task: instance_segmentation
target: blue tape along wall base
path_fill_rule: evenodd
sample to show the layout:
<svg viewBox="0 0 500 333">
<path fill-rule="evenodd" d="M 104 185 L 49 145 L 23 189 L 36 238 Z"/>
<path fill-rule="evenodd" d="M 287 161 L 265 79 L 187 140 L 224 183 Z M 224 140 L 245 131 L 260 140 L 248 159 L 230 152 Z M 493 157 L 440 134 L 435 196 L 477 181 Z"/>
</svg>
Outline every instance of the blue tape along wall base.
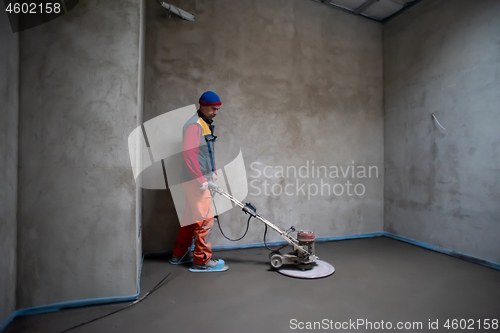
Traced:
<svg viewBox="0 0 500 333">
<path fill-rule="evenodd" d="M 133 301 L 137 299 L 140 293 L 140 278 L 144 256 L 143 256 L 139 273 L 137 290 L 137 294 L 126 296 L 109 297 L 63 302 L 40 306 L 16 310 L 5 322 L 0 325 L 0 332 L 4 330 L 9 323 L 16 317 L 58 311 L 70 308 L 111 303 Z M 440 247 L 404 237 L 387 232 L 376 232 L 363 234 L 317 238 L 316 242 L 337 241 L 342 240 L 357 239 L 377 237 L 386 237 L 401 241 L 434 251 L 448 255 L 484 266 L 498 270 L 500 270 L 500 264 L 464 254 Z M 264 243 L 249 244 L 222 246 L 214 246 L 212 250 L 227 250 L 248 248 L 263 247 Z M 286 241 L 268 242 L 268 245 L 281 245 L 286 243 Z"/>
<path fill-rule="evenodd" d="M 407 238 L 387 232 L 384 232 L 383 236 L 415 245 L 424 248 L 448 255 L 484 266 L 498 270 L 500 270 L 500 263 L 497 263 L 486 260 L 444 248 L 419 241 Z"/>
<path fill-rule="evenodd" d="M 64 302 L 60 302 L 46 305 L 38 306 L 16 310 L 7 320 L 0 325 L 0 332 L 4 330 L 15 317 L 59 311 L 71 308 L 114 303 L 123 302 L 128 302 L 137 300 L 140 293 L 140 279 L 144 257 L 144 255 L 142 258 L 138 276 L 137 293 L 133 295 L 119 296 L 96 298 L 90 299 L 76 300 Z"/>
</svg>

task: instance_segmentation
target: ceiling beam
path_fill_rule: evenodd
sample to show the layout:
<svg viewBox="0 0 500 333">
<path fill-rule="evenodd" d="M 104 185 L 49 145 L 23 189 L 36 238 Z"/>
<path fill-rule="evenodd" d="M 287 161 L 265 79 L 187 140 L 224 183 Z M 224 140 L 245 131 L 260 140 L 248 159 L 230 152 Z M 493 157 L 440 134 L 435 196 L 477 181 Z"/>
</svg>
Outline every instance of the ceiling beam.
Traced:
<svg viewBox="0 0 500 333">
<path fill-rule="evenodd" d="M 415 0 L 411 2 L 408 2 L 404 5 L 402 9 L 395 13 L 387 17 L 380 22 L 385 23 L 402 13 L 406 10 L 412 7 L 418 3 L 422 1 L 423 0 Z"/>
<path fill-rule="evenodd" d="M 359 15 L 369 7 L 373 5 L 376 2 L 380 0 L 369 0 L 364 3 L 364 4 L 359 7 L 353 12 L 355 15 Z"/>
</svg>

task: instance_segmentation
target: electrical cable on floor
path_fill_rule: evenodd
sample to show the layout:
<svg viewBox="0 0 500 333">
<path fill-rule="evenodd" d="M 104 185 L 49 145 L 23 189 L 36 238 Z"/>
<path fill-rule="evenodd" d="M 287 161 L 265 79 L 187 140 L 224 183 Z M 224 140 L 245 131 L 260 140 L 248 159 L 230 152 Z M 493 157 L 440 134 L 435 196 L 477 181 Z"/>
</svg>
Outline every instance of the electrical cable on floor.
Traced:
<svg viewBox="0 0 500 333">
<path fill-rule="evenodd" d="M 173 273 L 169 272 L 166 276 L 147 293 L 145 295 L 124 307 L 120 309 L 114 311 L 100 317 L 98 317 L 78 325 L 72 327 L 59 333 L 64 333 L 91 323 L 112 315 L 122 311 L 131 307 L 139 303 L 145 299 L 150 295 L 162 287 L 162 283 Z M 202 228 L 206 222 L 208 216 L 210 211 L 210 206 L 204 220 L 197 233 L 193 238 L 193 243 L 197 238 Z M 179 264 L 189 252 L 189 248 L 181 258 L 178 260 Z M 178 267 L 180 264 L 175 265 Z M 213 201 L 213 196 L 212 199 Z"/>
<path fill-rule="evenodd" d="M 72 330 L 83 326 L 96 321 L 112 315 L 116 313 L 120 312 L 136 304 L 137 304 L 145 299 L 150 295 L 159 289 L 164 281 L 166 279 L 170 276 L 172 272 L 170 272 L 151 290 L 143 296 L 130 304 L 122 308 L 102 316 L 72 327 L 61 332 L 62 333 L 68 332 Z"/>
</svg>

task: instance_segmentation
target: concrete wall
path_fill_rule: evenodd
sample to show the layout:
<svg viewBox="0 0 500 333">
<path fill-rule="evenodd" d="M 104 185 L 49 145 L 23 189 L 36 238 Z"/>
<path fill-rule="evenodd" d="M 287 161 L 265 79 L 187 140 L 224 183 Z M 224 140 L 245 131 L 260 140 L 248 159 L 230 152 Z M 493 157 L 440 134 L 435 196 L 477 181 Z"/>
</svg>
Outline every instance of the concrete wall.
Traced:
<svg viewBox="0 0 500 333">
<path fill-rule="evenodd" d="M 146 46 L 145 121 L 171 110 L 195 103 L 205 90 L 214 90 L 224 102 L 215 122 L 219 142 L 231 144 L 232 151 L 217 150 L 218 166 L 223 165 L 220 161 L 241 148 L 245 162 L 250 193 L 246 200 L 256 204 L 258 212 L 283 228 L 294 227 L 314 230 L 318 238 L 376 232 L 383 230 L 383 158 L 382 25 L 314 2 L 302 0 L 214 1 L 186 0 L 172 2 L 196 16 L 196 22 L 183 21 L 174 15 L 168 19 L 164 9 L 153 2 L 148 2 Z M 143 248 L 145 252 L 158 252 L 172 249 L 178 222 L 169 191 L 144 190 L 143 211 Z M 337 167 L 374 166 L 378 167 L 378 177 L 366 178 L 353 177 L 351 172 L 345 177 L 312 177 L 312 162 L 316 166 Z M 240 209 L 234 209 L 221 215 L 221 221 L 228 235 L 237 238 L 245 231 L 246 219 Z M 299 168 L 309 163 L 309 178 L 276 175 L 277 166 Z M 240 243 L 261 243 L 264 226 L 258 221 L 252 223 L 248 234 Z M 347 195 L 347 181 L 351 184 L 365 185 L 365 194 Z M 330 189 L 308 198 L 307 189 L 310 184 L 312 194 L 322 181 L 331 185 Z M 215 230 L 211 237 L 213 245 L 236 245 L 223 239 L 219 231 Z M 345 187 L 342 195 L 331 194 L 331 187 L 337 183 Z M 261 173 L 266 166 L 274 166 L 268 179 Z M 275 195 L 288 184 L 291 195 Z M 276 233 L 271 232 L 268 240 L 281 240 Z M 274 194 L 269 193 L 274 184 Z M 305 193 L 299 189 L 305 185 Z M 266 186 L 269 195 L 264 194 Z"/>
<path fill-rule="evenodd" d="M 500 263 L 500 244 L 497 239 L 500 231 L 500 48 L 500 1 L 433 0 L 424 1 L 384 26 L 385 154 L 385 230 L 396 234 L 495 262 Z M 435 115 L 446 131 L 439 128 L 430 116 Z"/>
<path fill-rule="evenodd" d="M 13 34 L 6 14 L 1 12 L 0 17 L 0 109 L 1 116 L 0 121 L 0 227 L 0 325 L 14 312 L 16 304 L 15 294 L 16 286 L 16 277 L 17 209 L 17 181 L 18 111 L 19 89 L 18 85 L 19 69 L 19 47 L 18 34 Z"/>
<path fill-rule="evenodd" d="M 126 137 L 137 125 L 138 60 L 140 21 L 140 2 L 131 0 L 115 2 L 80 1 L 73 10 L 58 19 L 21 33 L 20 42 L 20 102 L 19 181 L 18 308 L 22 308 L 65 301 L 135 294 L 138 276 L 136 210 L 136 190 L 131 168 Z"/>
</svg>

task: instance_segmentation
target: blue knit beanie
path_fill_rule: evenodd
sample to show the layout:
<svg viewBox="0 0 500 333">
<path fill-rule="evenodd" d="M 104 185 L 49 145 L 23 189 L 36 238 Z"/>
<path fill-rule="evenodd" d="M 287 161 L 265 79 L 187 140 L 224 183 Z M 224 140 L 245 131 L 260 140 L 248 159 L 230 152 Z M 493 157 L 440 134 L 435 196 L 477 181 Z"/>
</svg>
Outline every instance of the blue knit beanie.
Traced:
<svg viewBox="0 0 500 333">
<path fill-rule="evenodd" d="M 199 100 L 199 104 L 204 106 L 209 105 L 221 105 L 221 103 L 220 99 L 218 95 L 211 91 L 207 91 L 203 93 Z"/>
</svg>

